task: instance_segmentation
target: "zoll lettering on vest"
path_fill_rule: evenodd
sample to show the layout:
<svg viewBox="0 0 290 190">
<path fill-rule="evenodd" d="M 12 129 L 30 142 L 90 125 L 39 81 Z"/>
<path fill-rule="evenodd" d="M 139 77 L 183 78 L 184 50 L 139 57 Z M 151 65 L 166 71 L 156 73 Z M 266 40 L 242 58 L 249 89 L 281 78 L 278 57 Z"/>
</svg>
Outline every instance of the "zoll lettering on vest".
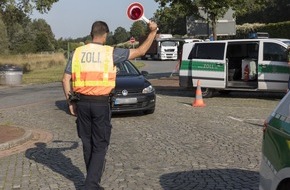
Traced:
<svg viewBox="0 0 290 190">
<path fill-rule="evenodd" d="M 109 95 L 115 87 L 116 73 L 116 69 L 113 62 L 113 48 L 109 46 L 103 46 L 96 44 L 89 44 L 84 46 L 79 47 L 75 50 L 72 62 L 72 77 L 73 91 L 85 95 L 91 95 L 95 96 L 104 95 Z"/>
<path fill-rule="evenodd" d="M 101 63 L 101 62 L 100 58 L 101 54 L 100 52 L 81 52 L 82 56 L 81 59 L 81 63 Z"/>
</svg>

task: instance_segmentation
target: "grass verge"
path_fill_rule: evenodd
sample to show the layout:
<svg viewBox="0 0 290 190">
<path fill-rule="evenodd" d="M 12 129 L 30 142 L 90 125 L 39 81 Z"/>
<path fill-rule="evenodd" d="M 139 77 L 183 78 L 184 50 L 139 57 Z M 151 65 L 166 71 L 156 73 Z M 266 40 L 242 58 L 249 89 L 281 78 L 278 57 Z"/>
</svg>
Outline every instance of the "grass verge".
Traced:
<svg viewBox="0 0 290 190">
<path fill-rule="evenodd" d="M 42 54 L 20 55 L 4 55 L 0 56 L 0 66 L 7 64 L 16 65 L 22 67 L 23 69 L 22 84 L 42 84 L 56 82 L 61 82 L 66 63 L 66 59 L 62 53 L 56 53 L 54 54 Z M 144 63 L 132 59 L 132 63 L 139 69 L 143 67 Z"/>
<path fill-rule="evenodd" d="M 64 74 L 64 68 L 66 68 L 62 65 L 57 65 L 55 66 L 43 69 L 38 69 L 28 72 L 24 73 L 22 79 L 23 84 L 42 84 L 47 83 L 58 82 L 62 80 L 63 72 Z"/>
</svg>

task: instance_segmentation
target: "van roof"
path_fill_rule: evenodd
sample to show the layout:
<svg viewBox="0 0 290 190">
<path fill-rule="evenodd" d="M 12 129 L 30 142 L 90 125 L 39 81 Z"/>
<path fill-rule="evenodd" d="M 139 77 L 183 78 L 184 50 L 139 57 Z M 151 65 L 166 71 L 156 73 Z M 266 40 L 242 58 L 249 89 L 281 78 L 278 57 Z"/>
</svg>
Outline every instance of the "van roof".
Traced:
<svg viewBox="0 0 290 190">
<path fill-rule="evenodd" d="M 281 41 L 286 44 L 289 45 L 290 45 L 290 39 L 289 39 L 275 38 L 280 41 Z M 274 37 L 273 39 L 275 39 Z"/>
<path fill-rule="evenodd" d="M 247 42 L 252 41 L 267 41 L 265 42 L 270 41 L 278 41 L 282 42 L 287 45 L 290 45 L 290 39 L 276 38 L 264 38 L 260 39 L 239 39 L 223 40 L 212 41 L 198 42 L 192 42 L 195 43 L 211 43 L 226 42 L 241 42 L 246 41 L 244 42 L 249 41 Z"/>
</svg>

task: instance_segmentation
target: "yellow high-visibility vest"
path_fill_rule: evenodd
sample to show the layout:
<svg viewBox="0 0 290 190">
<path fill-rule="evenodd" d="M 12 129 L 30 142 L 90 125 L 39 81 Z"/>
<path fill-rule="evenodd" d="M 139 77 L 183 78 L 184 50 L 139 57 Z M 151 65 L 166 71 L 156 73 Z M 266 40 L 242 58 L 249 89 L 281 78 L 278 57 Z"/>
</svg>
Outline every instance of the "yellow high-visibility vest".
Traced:
<svg viewBox="0 0 290 190">
<path fill-rule="evenodd" d="M 116 73 L 116 69 L 113 63 L 113 47 L 90 43 L 86 45 L 76 48 L 72 60 L 72 81 L 73 91 L 85 95 L 91 95 L 96 96 L 105 95 L 109 95 L 111 91 L 115 88 Z"/>
</svg>

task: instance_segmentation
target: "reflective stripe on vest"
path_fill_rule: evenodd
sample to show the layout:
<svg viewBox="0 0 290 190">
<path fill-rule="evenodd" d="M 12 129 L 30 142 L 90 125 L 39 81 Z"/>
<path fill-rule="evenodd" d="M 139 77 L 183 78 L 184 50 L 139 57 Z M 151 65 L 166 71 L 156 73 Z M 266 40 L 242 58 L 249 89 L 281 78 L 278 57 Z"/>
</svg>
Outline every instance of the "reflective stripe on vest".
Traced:
<svg viewBox="0 0 290 190">
<path fill-rule="evenodd" d="M 113 63 L 113 48 L 109 46 L 104 46 L 96 44 L 87 44 L 87 45 L 79 47 L 75 50 L 74 55 L 72 61 L 72 82 L 74 91 L 86 95 L 96 95 L 94 96 L 103 95 L 108 95 L 115 87 L 116 73 L 116 69 Z"/>
</svg>

